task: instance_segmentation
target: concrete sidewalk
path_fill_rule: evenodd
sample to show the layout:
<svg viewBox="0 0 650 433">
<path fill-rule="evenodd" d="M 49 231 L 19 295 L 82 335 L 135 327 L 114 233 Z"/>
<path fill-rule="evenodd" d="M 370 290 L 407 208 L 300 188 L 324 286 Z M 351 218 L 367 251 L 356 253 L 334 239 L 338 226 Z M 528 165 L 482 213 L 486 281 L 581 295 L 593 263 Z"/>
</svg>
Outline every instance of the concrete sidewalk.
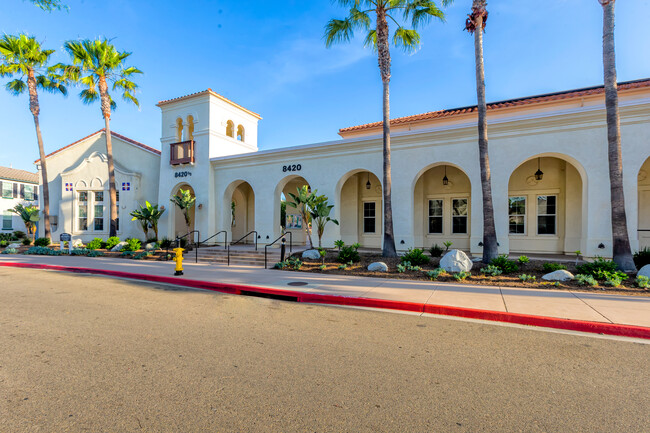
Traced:
<svg viewBox="0 0 650 433">
<path fill-rule="evenodd" d="M 414 303 L 455 307 L 584 321 L 650 327 L 650 297 L 628 296 L 588 292 L 530 289 L 459 284 L 444 284 L 432 282 L 408 281 L 380 278 L 352 277 L 270 270 L 253 267 L 185 263 L 185 276 L 175 278 L 182 280 L 197 280 L 217 283 L 269 288 L 296 292 Z M 45 256 L 1 255 L 0 262 L 11 262 L 67 266 L 170 277 L 174 272 L 174 262 L 142 261 L 108 258 L 89 258 L 81 256 Z"/>
</svg>

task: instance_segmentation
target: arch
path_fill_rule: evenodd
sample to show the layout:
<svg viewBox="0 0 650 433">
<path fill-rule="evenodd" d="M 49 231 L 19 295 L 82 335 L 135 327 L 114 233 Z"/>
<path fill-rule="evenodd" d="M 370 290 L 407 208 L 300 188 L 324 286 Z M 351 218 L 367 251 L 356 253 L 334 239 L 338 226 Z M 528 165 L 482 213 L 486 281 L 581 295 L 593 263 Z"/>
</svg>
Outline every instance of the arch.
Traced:
<svg viewBox="0 0 650 433">
<path fill-rule="evenodd" d="M 170 209 L 169 216 L 170 220 L 171 236 L 174 238 L 185 235 L 188 231 L 185 220 L 183 213 L 176 205 L 170 202 Z M 191 185 L 187 183 L 181 183 L 173 187 L 171 196 L 179 195 L 181 189 L 185 190 L 189 189 L 193 197 L 195 197 L 195 191 Z M 195 230 L 196 206 L 193 206 L 189 212 L 191 223 L 189 228 L 189 232 Z"/>
<path fill-rule="evenodd" d="M 229 231 L 231 241 L 236 241 L 240 239 L 249 232 L 255 230 L 255 193 L 250 183 L 242 179 L 231 182 L 225 190 L 222 202 L 224 229 Z M 251 238 L 244 241 L 251 244 L 255 240 Z"/>
<path fill-rule="evenodd" d="M 78 180 L 75 184 L 75 190 L 76 190 L 80 188 L 87 188 L 87 183 L 83 180 Z"/>
<path fill-rule="evenodd" d="M 276 186 L 274 193 L 274 207 L 273 211 L 274 231 L 274 238 L 279 237 L 282 232 L 283 223 L 281 219 L 282 200 L 291 201 L 289 193 L 297 194 L 297 189 L 306 184 L 311 190 L 311 185 L 308 180 L 299 175 L 288 175 L 281 179 Z M 307 237 L 305 229 L 305 222 L 300 215 L 300 211 L 294 207 L 286 206 L 286 219 L 284 227 L 285 231 L 292 233 L 293 241 L 293 245 L 308 245 Z M 314 239 L 315 234 L 312 233 L 312 241 L 315 245 L 318 239 Z"/>
<path fill-rule="evenodd" d="M 98 177 L 96 177 L 92 179 L 91 184 L 91 188 L 102 188 L 104 184 L 104 182 Z"/>
<path fill-rule="evenodd" d="M 183 140 L 183 121 L 180 117 L 176 119 L 176 138 L 177 142 L 182 142 Z"/>
<path fill-rule="evenodd" d="M 245 130 L 243 126 L 243 125 L 239 124 L 237 128 L 237 140 L 240 141 L 244 142 L 245 140 Z"/>
<path fill-rule="evenodd" d="M 454 248 L 465 250 L 470 250 L 471 224 L 472 185 L 469 175 L 462 168 L 455 164 L 441 161 L 429 165 L 421 170 L 414 179 L 412 188 L 413 194 L 413 209 L 414 245 L 425 250 L 435 244 L 440 245 L 447 241 L 453 242 Z"/>
<path fill-rule="evenodd" d="M 228 120 L 226 126 L 226 134 L 228 137 L 235 138 L 235 125 L 233 121 L 232 120 Z"/>
<path fill-rule="evenodd" d="M 646 248 L 650 248 L 650 157 L 648 157 L 641 167 L 637 175 L 638 203 L 638 225 L 637 229 L 639 245 L 639 250 Z"/>
<path fill-rule="evenodd" d="M 578 250 L 584 250 L 588 214 L 586 190 L 587 183 L 586 172 L 580 163 L 570 156 L 557 153 L 541 153 L 529 157 L 515 167 L 510 173 L 508 184 L 508 233 L 511 252 L 558 254 L 572 253 Z M 537 179 L 537 173 L 541 173 L 541 179 Z"/>
<path fill-rule="evenodd" d="M 341 239 L 348 245 L 357 243 L 366 248 L 381 248 L 382 244 L 383 222 L 383 189 L 381 181 L 372 171 L 364 169 L 355 169 L 348 172 L 341 177 L 336 185 L 335 212 L 340 224 L 339 228 Z"/>
<path fill-rule="evenodd" d="M 194 135 L 193 137 L 194 131 L 194 118 L 192 115 L 188 115 L 187 118 L 187 140 L 194 140 Z"/>
</svg>

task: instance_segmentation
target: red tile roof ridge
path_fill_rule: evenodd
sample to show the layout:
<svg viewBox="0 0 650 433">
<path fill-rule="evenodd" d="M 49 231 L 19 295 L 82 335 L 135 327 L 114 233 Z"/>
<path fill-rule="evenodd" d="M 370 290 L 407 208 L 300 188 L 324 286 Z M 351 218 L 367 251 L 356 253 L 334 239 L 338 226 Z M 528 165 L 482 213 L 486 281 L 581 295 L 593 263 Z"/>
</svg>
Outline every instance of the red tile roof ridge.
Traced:
<svg viewBox="0 0 650 433">
<path fill-rule="evenodd" d="M 156 149 L 134 140 L 116 132 L 111 131 L 111 136 L 115 137 L 122 140 L 158 155 L 162 153 Z M 101 133 L 105 133 L 105 128 L 103 128 L 78 140 L 72 143 L 62 147 L 46 155 L 46 159 L 85 140 L 94 136 Z M 40 162 L 40 158 L 34 162 L 35 164 Z"/>
<path fill-rule="evenodd" d="M 212 95 L 242 110 L 250 114 L 259 119 L 261 119 L 260 115 L 242 106 L 218 93 L 209 88 L 205 90 L 173 98 L 166 100 L 162 100 L 157 103 L 157 106 L 159 106 L 178 101 L 188 98 L 201 95 L 208 94 Z"/>
<path fill-rule="evenodd" d="M 604 93 L 604 86 L 594 86 L 585 88 L 543 94 L 488 103 L 487 106 L 488 110 L 492 110 L 501 108 L 525 105 L 592 95 Z M 467 113 L 475 112 L 478 109 L 476 105 L 435 111 L 391 119 L 391 125 L 398 125 L 412 122 L 452 116 Z M 632 89 L 650 87 L 650 78 L 618 83 L 618 90 L 628 90 Z M 339 133 L 343 133 L 375 128 L 382 126 L 383 122 L 373 122 L 371 123 L 339 129 Z"/>
</svg>

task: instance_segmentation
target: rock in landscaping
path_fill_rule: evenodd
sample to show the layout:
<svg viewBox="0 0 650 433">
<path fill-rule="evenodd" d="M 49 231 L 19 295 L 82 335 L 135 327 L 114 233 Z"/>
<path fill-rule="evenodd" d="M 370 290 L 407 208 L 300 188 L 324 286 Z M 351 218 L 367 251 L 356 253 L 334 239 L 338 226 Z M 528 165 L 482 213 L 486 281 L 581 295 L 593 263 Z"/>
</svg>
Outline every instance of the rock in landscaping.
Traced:
<svg viewBox="0 0 650 433">
<path fill-rule="evenodd" d="M 117 252 L 121 251 L 124 247 L 128 245 L 126 242 L 120 242 L 112 248 L 111 249 L 112 252 Z"/>
<path fill-rule="evenodd" d="M 148 251 L 155 251 L 158 247 L 159 246 L 155 243 L 149 243 L 145 246 L 145 250 Z"/>
<path fill-rule="evenodd" d="M 473 263 L 471 259 L 462 251 L 455 249 L 445 254 L 440 261 L 440 267 L 444 269 L 445 271 L 455 273 L 463 271 L 468 272 L 472 269 Z"/>
<path fill-rule="evenodd" d="M 76 239 L 75 241 L 74 239 L 72 243 L 73 247 L 77 247 L 83 245 L 83 243 L 81 239 Z"/>
<path fill-rule="evenodd" d="M 566 270 L 559 270 L 552 272 L 545 275 L 541 277 L 543 280 L 550 281 L 570 281 L 574 279 L 574 275 Z"/>
<path fill-rule="evenodd" d="M 303 259 L 314 260 L 320 260 L 321 256 L 319 251 L 315 249 L 310 249 L 312 250 L 307 250 L 302 253 L 302 257 Z"/>
<path fill-rule="evenodd" d="M 643 266 L 638 272 L 637 277 L 640 276 L 645 276 L 650 278 L 650 264 Z"/>
<path fill-rule="evenodd" d="M 367 269 L 372 272 L 388 272 L 388 267 L 386 263 L 382 262 L 374 262 L 369 265 Z"/>
<path fill-rule="evenodd" d="M 20 243 L 12 243 L 8 245 L 7 248 L 16 249 L 21 247 L 23 245 Z"/>
</svg>

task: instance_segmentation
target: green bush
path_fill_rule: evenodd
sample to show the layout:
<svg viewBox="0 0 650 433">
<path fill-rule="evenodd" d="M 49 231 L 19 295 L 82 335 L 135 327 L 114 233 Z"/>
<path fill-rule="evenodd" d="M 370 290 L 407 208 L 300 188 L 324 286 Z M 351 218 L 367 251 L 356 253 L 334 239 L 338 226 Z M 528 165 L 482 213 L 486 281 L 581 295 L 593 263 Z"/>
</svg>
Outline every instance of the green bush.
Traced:
<svg viewBox="0 0 650 433">
<path fill-rule="evenodd" d="M 133 258 L 137 260 L 141 260 L 152 255 L 153 255 L 153 253 L 148 251 L 144 251 L 133 256 Z"/>
<path fill-rule="evenodd" d="M 425 265 L 430 262 L 430 258 L 426 256 L 423 250 L 419 249 L 411 249 L 409 248 L 405 254 L 401 258 L 401 262 L 404 263 L 408 262 L 412 265 L 417 266 Z"/>
<path fill-rule="evenodd" d="M 338 267 L 339 270 L 343 270 L 347 269 L 347 265 L 345 264 L 340 264 Z"/>
<path fill-rule="evenodd" d="M 287 265 L 285 260 L 285 262 L 279 262 L 275 263 L 274 268 L 275 269 L 281 269 L 279 270 L 285 269 Z"/>
<path fill-rule="evenodd" d="M 639 288 L 643 288 L 646 289 L 650 288 L 650 278 L 646 276 L 637 276 L 636 280 L 636 284 Z"/>
<path fill-rule="evenodd" d="M 101 257 L 105 255 L 104 253 L 100 251 L 91 250 L 87 252 L 87 257 Z"/>
<path fill-rule="evenodd" d="M 488 266 L 481 269 L 480 272 L 485 275 L 490 276 L 497 276 L 502 274 L 502 270 L 498 267 L 493 265 L 488 265 Z"/>
<path fill-rule="evenodd" d="M 543 271 L 549 273 L 554 272 L 560 270 L 567 270 L 567 266 L 562 264 L 554 263 L 544 263 L 543 266 Z"/>
<path fill-rule="evenodd" d="M 13 248 L 7 248 L 0 253 L 4 254 L 17 254 L 17 249 Z"/>
<path fill-rule="evenodd" d="M 397 269 L 398 273 L 402 273 L 406 271 L 421 271 L 421 267 L 419 266 L 413 266 L 410 262 L 406 261 L 399 264 L 397 265 Z"/>
<path fill-rule="evenodd" d="M 34 241 L 34 245 L 37 246 L 49 246 L 51 242 L 49 238 L 43 237 L 39 238 L 38 238 Z"/>
<path fill-rule="evenodd" d="M 169 239 L 165 237 L 164 236 L 160 242 L 160 248 L 163 249 L 167 249 L 172 247 L 172 240 Z"/>
<path fill-rule="evenodd" d="M 287 266 L 292 269 L 297 270 L 301 269 L 302 265 L 303 267 L 303 262 L 297 257 L 293 256 L 287 259 Z"/>
<path fill-rule="evenodd" d="M 25 254 L 32 255 L 47 255 L 58 256 L 62 254 L 62 252 L 57 250 L 55 250 L 45 247 L 37 246 L 33 246 L 26 251 Z"/>
<path fill-rule="evenodd" d="M 614 287 L 619 287 L 622 283 L 623 281 L 624 280 L 616 276 L 611 276 L 605 280 L 605 284 Z"/>
<path fill-rule="evenodd" d="M 579 274 L 591 275 L 592 276 L 598 278 L 598 272 L 601 271 L 611 272 L 613 273 L 618 270 L 617 265 L 611 260 L 606 260 L 601 257 L 597 257 L 593 262 L 588 262 L 578 266 L 576 268 Z"/>
<path fill-rule="evenodd" d="M 136 251 L 140 249 L 141 247 L 141 241 L 138 239 L 133 238 L 129 238 L 124 241 L 128 244 L 122 248 L 122 251 Z"/>
<path fill-rule="evenodd" d="M 523 255 L 519 257 L 518 260 L 517 260 L 519 264 L 524 265 L 529 263 L 530 261 L 529 257 Z"/>
<path fill-rule="evenodd" d="M 155 237 L 151 237 L 153 238 L 148 238 L 145 243 L 145 244 L 154 243 L 158 243 L 158 239 Z"/>
<path fill-rule="evenodd" d="M 94 250 L 101 249 L 104 243 L 102 239 L 97 237 L 98 238 L 95 238 L 86 245 L 86 248 L 90 250 Z"/>
<path fill-rule="evenodd" d="M 22 231 L 17 231 L 19 230 L 15 231 L 14 230 L 13 235 L 14 239 L 18 240 L 26 237 L 26 233 Z"/>
<path fill-rule="evenodd" d="M 431 257 L 436 258 L 441 256 L 444 251 L 444 249 L 440 246 L 437 244 L 433 244 L 429 249 L 429 253 Z"/>
<path fill-rule="evenodd" d="M 519 279 L 524 282 L 528 282 L 535 281 L 536 279 L 536 277 L 532 275 L 523 274 L 519 276 Z"/>
<path fill-rule="evenodd" d="M 323 264 L 319 266 L 319 269 L 322 270 L 326 270 L 327 268 L 327 266 Z"/>
<path fill-rule="evenodd" d="M 350 246 L 343 246 L 340 251 L 337 257 L 337 261 L 341 263 L 347 263 L 351 262 L 356 263 L 361 261 L 360 256 L 358 252 L 359 244 L 355 244 Z"/>
<path fill-rule="evenodd" d="M 5 247 L 10 243 L 7 240 L 0 240 L 0 247 Z"/>
<path fill-rule="evenodd" d="M 135 251 L 123 250 L 120 255 L 122 257 L 131 257 L 131 258 L 137 253 L 133 252 Z"/>
<path fill-rule="evenodd" d="M 446 271 L 442 268 L 436 268 L 436 269 L 429 271 L 425 272 L 425 275 L 432 281 L 437 280 L 441 275 L 446 274 Z"/>
<path fill-rule="evenodd" d="M 106 249 L 111 249 L 120 243 L 120 238 L 116 236 L 112 236 L 114 237 L 109 237 L 106 242 Z"/>
<path fill-rule="evenodd" d="M 31 239 L 27 238 L 23 238 L 22 240 L 22 244 L 26 246 L 28 246 L 32 244 L 32 243 Z"/>
<path fill-rule="evenodd" d="M 462 271 L 461 272 L 455 273 L 454 272 L 453 277 L 458 281 L 463 281 L 470 276 L 471 276 L 471 274 L 470 272 Z"/>
<path fill-rule="evenodd" d="M 89 253 L 91 251 L 85 248 L 74 248 L 70 253 L 70 255 L 79 256 L 87 256 Z"/>
<path fill-rule="evenodd" d="M 504 254 L 495 258 L 491 260 L 490 264 L 500 269 L 503 273 L 507 274 L 517 272 L 519 268 L 514 260 L 509 260 L 507 255 Z"/>
<path fill-rule="evenodd" d="M 645 248 L 635 253 L 633 257 L 637 269 L 641 269 L 644 266 L 650 264 L 650 249 L 649 247 L 645 247 Z"/>
<path fill-rule="evenodd" d="M 16 239 L 12 233 L 0 233 L 0 242 L 6 242 L 8 243 Z"/>
<path fill-rule="evenodd" d="M 598 285 L 598 281 L 592 276 L 590 275 L 580 274 L 576 274 L 575 277 L 576 282 L 581 285 L 588 285 L 594 287 Z"/>
<path fill-rule="evenodd" d="M 345 244 L 343 240 L 336 240 L 334 243 L 335 247 L 337 247 L 339 251 Z"/>
</svg>

